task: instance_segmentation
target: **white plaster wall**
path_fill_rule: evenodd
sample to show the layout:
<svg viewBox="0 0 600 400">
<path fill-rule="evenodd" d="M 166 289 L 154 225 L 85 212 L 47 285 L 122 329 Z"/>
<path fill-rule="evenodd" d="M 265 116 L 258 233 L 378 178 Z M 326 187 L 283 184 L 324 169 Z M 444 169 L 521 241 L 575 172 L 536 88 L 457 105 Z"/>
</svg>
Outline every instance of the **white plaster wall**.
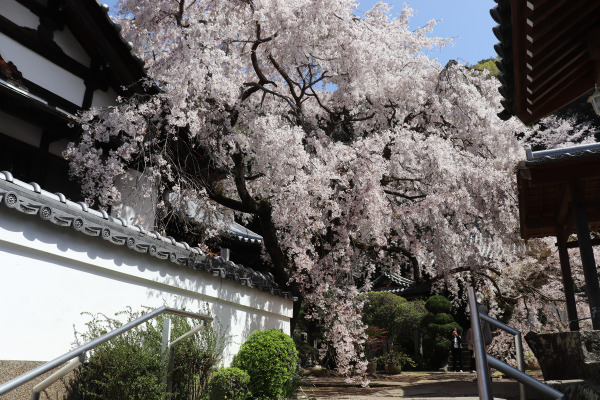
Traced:
<svg viewBox="0 0 600 400">
<path fill-rule="evenodd" d="M 67 149 L 68 144 L 70 141 L 66 139 L 61 139 L 50 143 L 48 148 L 48 152 L 59 157 L 63 157 L 62 156 L 63 151 Z"/>
<path fill-rule="evenodd" d="M 24 6 L 19 3 L 15 0 L 1 0 L 0 14 L 10 20 L 16 24 L 20 26 L 38 30 L 37 29 L 40 21 L 38 17 L 28 9 Z"/>
<path fill-rule="evenodd" d="M 92 107 L 103 107 L 114 106 L 118 104 L 116 100 L 118 95 L 111 87 L 106 91 L 98 90 L 94 91 L 92 102 Z"/>
<path fill-rule="evenodd" d="M 159 307 L 163 305 L 197 311 L 207 305 L 231 337 L 223 358 L 224 364 L 228 365 L 242 343 L 253 330 L 273 328 L 280 329 L 289 334 L 289 320 L 292 314 L 292 301 L 281 298 L 169 262 L 138 253 L 123 246 L 116 246 L 97 237 L 90 237 L 70 228 L 59 227 L 34 216 L 26 215 L 2 205 L 0 209 L 0 308 L 0 360 L 25 360 L 48 361 L 70 350 L 74 337 L 74 329 L 83 331 L 88 317 L 79 314 L 85 311 L 110 315 L 129 306 L 138 309 L 142 306 Z"/>
<path fill-rule="evenodd" d="M 4 112 L 0 111 L 0 132 L 17 140 L 21 141 L 37 148 L 39 148 L 43 131 L 40 126 L 31 124 L 22 119 L 10 115 Z"/>
<path fill-rule="evenodd" d="M 85 85 L 83 80 L 20 44 L 4 34 L 0 33 L 0 54 L 6 62 L 12 61 L 26 79 L 56 94 L 77 105 L 82 106 L 85 90 Z"/>
<path fill-rule="evenodd" d="M 139 225 L 143 227 L 147 230 L 153 230 L 155 219 L 155 212 L 157 203 L 157 191 L 151 181 L 142 173 L 136 170 L 128 169 L 129 177 L 124 177 L 116 180 L 116 186 L 121 194 L 121 202 L 113 206 L 111 213 L 113 217 L 121 217 L 130 225 Z M 145 193 L 150 193 L 146 197 Z"/>
<path fill-rule="evenodd" d="M 91 64 L 91 59 L 90 57 L 66 25 L 62 30 L 56 30 L 53 32 L 54 36 L 54 42 L 62 49 L 65 54 L 78 61 L 82 64 L 89 67 Z"/>
</svg>

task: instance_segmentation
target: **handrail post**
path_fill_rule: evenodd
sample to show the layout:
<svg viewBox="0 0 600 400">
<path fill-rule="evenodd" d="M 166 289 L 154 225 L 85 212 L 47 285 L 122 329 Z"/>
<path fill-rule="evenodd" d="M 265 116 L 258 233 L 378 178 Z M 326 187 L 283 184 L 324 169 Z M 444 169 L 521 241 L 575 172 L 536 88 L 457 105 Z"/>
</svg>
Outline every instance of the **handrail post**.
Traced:
<svg viewBox="0 0 600 400">
<path fill-rule="evenodd" d="M 166 389 L 166 393 L 165 398 L 169 400 L 172 396 L 173 385 L 172 380 L 172 374 L 174 366 L 173 356 L 174 352 L 174 346 L 194 335 L 205 328 L 205 321 L 201 321 L 200 324 L 194 327 L 179 337 L 170 342 L 170 335 L 171 331 L 170 320 L 167 320 L 169 325 L 168 332 L 168 336 L 165 336 L 165 329 L 163 325 L 163 355 L 167 358 L 166 362 L 167 368 L 165 377 Z"/>
<path fill-rule="evenodd" d="M 564 396 L 562 393 L 536 380 L 525 373 L 525 366 L 523 354 L 522 337 L 522 333 L 511 327 L 484 314 L 480 314 L 476 303 L 473 287 L 468 287 L 468 295 L 469 305 L 471 309 L 471 327 L 474 338 L 474 346 L 476 353 L 476 363 L 478 375 L 478 381 L 479 397 L 483 400 L 493 399 L 491 392 L 491 383 L 489 373 L 488 364 L 519 382 L 520 400 L 526 400 L 526 395 L 525 384 L 540 391 L 549 397 L 559 399 Z M 481 330 L 480 319 L 485 321 L 505 331 L 514 336 L 516 356 L 518 367 L 518 370 L 486 353 Z M 485 368 L 483 375 L 479 372 L 484 366 Z M 483 355 L 485 362 L 480 362 L 481 355 Z"/>
<path fill-rule="evenodd" d="M 553 399 L 560 399 L 564 397 L 564 394 L 553 388 L 541 382 L 497 359 L 490 355 L 487 355 L 487 360 L 489 364 L 509 377 L 527 385 L 541 392 L 543 395 Z"/>
<path fill-rule="evenodd" d="M 72 371 L 83 364 L 85 360 L 86 353 L 84 353 L 77 358 L 72 359 L 69 363 L 33 387 L 31 400 L 39 400 L 41 392 L 54 383 L 65 376 Z"/>
<path fill-rule="evenodd" d="M 162 345 L 161 349 L 163 358 L 165 362 L 165 369 L 163 372 L 163 382 L 165 393 L 165 398 L 169 400 L 171 396 L 170 385 L 170 373 L 171 353 L 169 344 L 171 336 L 171 319 L 166 317 L 163 321 L 162 340 Z"/>
<path fill-rule="evenodd" d="M 484 341 L 482 336 L 479 314 L 473 287 L 468 287 L 468 292 L 469 304 L 471 312 L 471 328 L 472 332 L 475 355 L 479 396 L 480 400 L 493 400 L 491 389 L 490 373 L 488 367 Z"/>
<path fill-rule="evenodd" d="M 519 331 L 491 317 L 487 315 L 480 315 L 480 318 L 494 326 L 495 326 L 514 336 L 516 359 L 518 368 L 521 372 L 525 372 L 525 366 L 523 354 L 522 337 L 522 333 Z M 525 386 L 520 383 L 520 400 L 526 400 L 526 395 Z"/>
<path fill-rule="evenodd" d="M 515 346 L 516 357 L 518 369 L 525 374 L 525 365 L 523 352 L 522 339 L 522 335 L 520 331 L 519 333 L 514 336 Z M 524 383 L 519 383 L 520 400 L 526 400 L 526 389 Z"/>
</svg>

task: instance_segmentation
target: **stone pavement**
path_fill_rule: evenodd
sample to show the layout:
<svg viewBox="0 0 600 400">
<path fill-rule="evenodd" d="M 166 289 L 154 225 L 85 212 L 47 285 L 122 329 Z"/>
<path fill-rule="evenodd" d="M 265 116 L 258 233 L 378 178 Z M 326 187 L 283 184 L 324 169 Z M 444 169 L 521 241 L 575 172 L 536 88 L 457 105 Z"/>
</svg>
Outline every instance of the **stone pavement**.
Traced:
<svg viewBox="0 0 600 400">
<path fill-rule="evenodd" d="M 475 377 L 474 373 L 413 372 L 404 372 L 398 375 L 378 375 L 370 382 L 369 387 L 361 387 L 360 382 L 352 383 L 346 383 L 343 378 L 333 377 L 309 377 L 309 383 L 304 385 L 298 395 L 298 399 L 317 400 L 327 399 L 346 400 L 363 400 L 396 399 L 442 400 L 449 399 L 472 400 L 478 399 L 477 382 L 473 381 Z M 492 385 L 492 392 L 495 399 L 519 400 L 519 387 L 516 381 L 494 374 Z M 542 380 L 541 373 L 535 372 L 529 375 Z"/>
</svg>

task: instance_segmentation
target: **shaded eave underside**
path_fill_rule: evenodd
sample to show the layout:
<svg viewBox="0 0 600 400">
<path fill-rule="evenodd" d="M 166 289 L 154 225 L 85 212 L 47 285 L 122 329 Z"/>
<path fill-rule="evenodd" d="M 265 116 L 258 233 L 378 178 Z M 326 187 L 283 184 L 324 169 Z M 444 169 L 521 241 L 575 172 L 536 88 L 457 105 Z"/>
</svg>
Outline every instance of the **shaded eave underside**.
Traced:
<svg viewBox="0 0 600 400">
<path fill-rule="evenodd" d="M 109 66 L 109 72 L 112 82 L 133 92 L 140 93 L 145 92 L 141 81 L 146 75 L 143 61 L 133 54 L 130 44 L 126 43 L 120 33 L 122 27 L 113 22 L 107 13 L 107 9 L 94 0 L 65 0 L 68 6 L 64 10 L 69 20 L 69 24 L 71 28 L 88 51 L 93 50 L 95 56 L 105 59 Z"/>
<path fill-rule="evenodd" d="M 568 194 L 570 185 L 576 185 L 582 196 L 581 200 L 585 206 L 591 231 L 600 231 L 600 153 L 585 157 L 577 157 L 573 159 L 551 160 L 534 163 L 523 161 L 519 163 L 517 174 L 521 236 L 525 239 L 556 236 L 556 228 L 560 225 L 567 234 L 575 233 L 575 227 L 570 221 L 571 204 L 578 199 L 570 198 Z"/>
<path fill-rule="evenodd" d="M 499 7 L 510 7 L 510 20 L 502 20 L 500 25 L 510 29 L 511 34 L 501 40 L 501 47 L 513 56 L 503 57 L 504 69 L 512 69 L 513 75 L 509 71 L 503 94 L 507 101 L 505 105 L 509 113 L 515 115 L 526 124 L 531 124 L 570 103 L 593 89 L 598 77 L 598 53 L 600 18 L 600 0 L 498 0 Z"/>
</svg>

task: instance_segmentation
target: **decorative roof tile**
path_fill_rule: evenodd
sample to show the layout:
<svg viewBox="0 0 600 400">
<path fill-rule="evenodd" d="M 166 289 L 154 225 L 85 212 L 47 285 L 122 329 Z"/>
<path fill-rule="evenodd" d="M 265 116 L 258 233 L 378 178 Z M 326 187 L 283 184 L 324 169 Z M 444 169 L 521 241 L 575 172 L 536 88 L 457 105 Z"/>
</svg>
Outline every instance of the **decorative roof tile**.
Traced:
<svg viewBox="0 0 600 400">
<path fill-rule="evenodd" d="M 592 144 L 588 144 L 555 149 L 538 151 L 533 152 L 528 146 L 526 149 L 526 160 L 523 162 L 528 166 L 537 165 L 554 162 L 558 162 L 566 160 L 576 160 L 591 157 L 596 157 L 600 156 L 600 143 L 594 143 Z"/>
<path fill-rule="evenodd" d="M 106 18 L 107 23 L 111 25 L 117 34 L 123 46 L 127 48 L 132 57 L 140 67 L 144 67 L 145 63 L 142 59 L 137 56 L 133 51 L 133 44 L 130 42 L 125 40 L 121 33 L 122 27 L 114 19 L 110 17 L 109 13 L 110 7 L 106 4 L 102 3 L 100 0 L 96 0 L 95 3 L 99 6 Z"/>
<path fill-rule="evenodd" d="M 497 24 L 493 29 L 493 33 L 499 41 L 494 48 L 499 57 L 496 64 L 500 72 L 498 78 L 502 85 L 498 89 L 504 99 L 501 102 L 504 109 L 497 116 L 503 120 L 507 120 L 515 115 L 514 106 L 514 68 L 512 31 L 511 10 L 510 1 L 506 0 L 495 0 L 498 5 L 490 10 L 490 14 Z"/>
<path fill-rule="evenodd" d="M 164 237 L 155 231 L 148 232 L 138 225 L 128 225 L 123 219 L 111 217 L 105 211 L 92 209 L 82 202 L 72 202 L 60 193 L 53 194 L 41 189 L 37 183 L 26 183 L 14 178 L 10 172 L 2 171 L 0 175 L 0 203 L 7 207 L 32 216 L 37 215 L 43 220 L 64 228 L 69 228 L 86 235 L 101 238 L 115 245 L 125 246 L 132 250 L 174 263 L 204 272 L 282 297 L 295 299 L 290 292 L 279 289 L 270 273 L 262 273 L 224 259 L 220 257 L 211 257 L 196 247 L 190 247 L 186 242 L 178 242 L 171 237 Z"/>
</svg>

